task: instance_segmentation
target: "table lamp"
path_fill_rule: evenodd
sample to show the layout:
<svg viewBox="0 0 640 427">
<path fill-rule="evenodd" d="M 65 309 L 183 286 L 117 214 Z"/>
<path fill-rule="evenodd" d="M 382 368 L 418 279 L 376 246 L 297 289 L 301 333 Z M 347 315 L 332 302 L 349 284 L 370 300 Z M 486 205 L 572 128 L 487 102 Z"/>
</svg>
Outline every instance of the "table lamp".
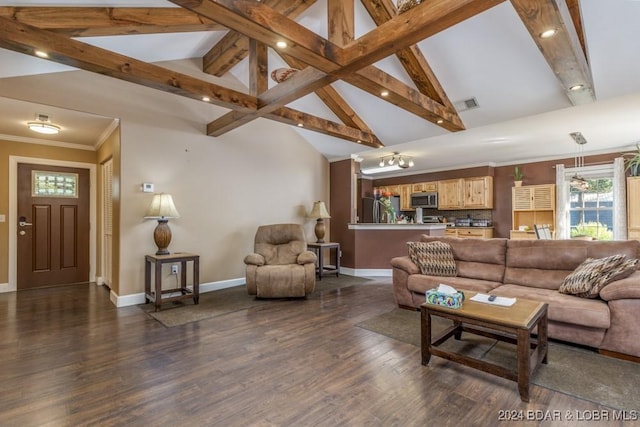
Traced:
<svg viewBox="0 0 640 427">
<path fill-rule="evenodd" d="M 315 234 L 317 238 L 316 243 L 324 243 L 325 229 L 324 218 L 331 218 L 327 210 L 324 202 L 320 201 L 315 201 L 311 212 L 308 217 L 317 219 L 315 227 Z"/>
<path fill-rule="evenodd" d="M 158 248 L 156 255 L 167 255 L 171 253 L 167 250 L 167 248 L 172 238 L 171 231 L 168 225 L 168 220 L 171 218 L 179 218 L 179 214 L 175 206 L 171 194 L 160 193 L 155 195 L 148 209 L 144 218 L 147 219 L 157 219 L 158 223 L 154 232 L 154 239 L 155 243 Z"/>
</svg>

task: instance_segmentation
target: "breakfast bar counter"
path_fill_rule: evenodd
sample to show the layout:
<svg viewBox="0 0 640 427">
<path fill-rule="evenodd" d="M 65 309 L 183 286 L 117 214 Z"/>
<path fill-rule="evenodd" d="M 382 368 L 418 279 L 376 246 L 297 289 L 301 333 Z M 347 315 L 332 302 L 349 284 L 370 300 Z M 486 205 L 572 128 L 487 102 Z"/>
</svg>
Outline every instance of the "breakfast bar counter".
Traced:
<svg viewBox="0 0 640 427">
<path fill-rule="evenodd" d="M 444 236 L 446 225 L 439 223 L 417 224 L 357 223 L 347 225 L 353 238 L 353 256 L 348 257 L 353 265 L 344 265 L 364 274 L 368 273 L 362 270 L 391 270 L 390 260 L 394 257 L 407 255 L 406 241 L 419 241 L 422 235 L 439 236 Z"/>
</svg>

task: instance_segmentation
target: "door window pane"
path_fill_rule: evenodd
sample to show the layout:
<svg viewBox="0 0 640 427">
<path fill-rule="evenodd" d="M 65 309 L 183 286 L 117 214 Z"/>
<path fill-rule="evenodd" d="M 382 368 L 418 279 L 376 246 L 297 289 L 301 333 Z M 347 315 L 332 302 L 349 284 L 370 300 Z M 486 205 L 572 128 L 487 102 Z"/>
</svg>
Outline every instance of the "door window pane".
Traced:
<svg viewBox="0 0 640 427">
<path fill-rule="evenodd" d="M 74 173 L 68 173 L 41 171 L 32 171 L 32 197 L 67 197 L 78 198 L 78 175 Z"/>
</svg>

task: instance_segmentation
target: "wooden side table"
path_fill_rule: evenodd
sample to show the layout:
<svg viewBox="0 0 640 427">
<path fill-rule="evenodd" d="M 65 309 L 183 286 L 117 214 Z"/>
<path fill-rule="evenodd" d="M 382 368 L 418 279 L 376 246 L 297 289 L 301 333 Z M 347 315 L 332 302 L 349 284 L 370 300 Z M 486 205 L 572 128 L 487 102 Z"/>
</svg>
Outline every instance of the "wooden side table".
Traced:
<svg viewBox="0 0 640 427">
<path fill-rule="evenodd" d="M 318 257 L 318 262 L 316 270 L 319 279 L 320 281 L 325 273 L 336 273 L 336 277 L 339 277 L 340 269 L 340 259 L 341 253 L 340 248 L 340 244 L 335 242 L 327 242 L 325 243 L 308 243 L 307 245 L 309 249 L 314 251 Z M 324 265 L 324 249 L 329 249 L 329 257 L 331 260 L 331 249 L 335 250 L 335 265 Z"/>
<path fill-rule="evenodd" d="M 163 302 L 193 298 L 194 304 L 198 304 L 199 300 L 199 255 L 188 253 L 174 253 L 167 255 L 145 255 L 145 298 L 146 302 L 153 301 L 155 305 L 155 311 L 159 311 Z M 180 287 L 162 290 L 162 265 L 168 263 L 180 263 Z M 187 262 L 193 262 L 193 266 L 192 289 L 187 287 Z M 152 264 L 155 265 L 154 271 L 155 279 L 153 290 L 151 287 L 151 276 Z M 180 295 L 168 295 L 168 294 L 177 294 L 179 291 Z"/>
</svg>

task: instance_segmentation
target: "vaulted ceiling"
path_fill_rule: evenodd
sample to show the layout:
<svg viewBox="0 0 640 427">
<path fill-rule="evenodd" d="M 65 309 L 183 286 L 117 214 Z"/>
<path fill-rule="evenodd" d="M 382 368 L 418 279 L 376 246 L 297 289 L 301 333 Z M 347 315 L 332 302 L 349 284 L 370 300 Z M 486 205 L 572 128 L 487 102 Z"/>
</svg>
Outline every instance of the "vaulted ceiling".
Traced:
<svg viewBox="0 0 640 427">
<path fill-rule="evenodd" d="M 608 51 L 610 56 L 631 55 L 632 69 L 640 71 L 638 51 L 628 52 L 624 40 L 612 46 L 595 44 L 619 34 L 633 37 L 637 31 L 627 28 L 640 18 L 640 3 L 627 0 L 604 2 L 593 0 L 428 0 L 399 15 L 393 0 L 176 0 L 146 2 L 144 8 L 129 1 L 114 1 L 81 7 L 66 7 L 61 2 L 32 8 L 27 1 L 12 2 L 12 6 L 0 7 L 0 48 L 35 57 L 37 51 L 46 52 L 48 61 L 101 74 L 224 108 L 206 124 L 206 133 L 218 137 L 256 119 L 272 120 L 293 126 L 331 160 L 358 153 L 369 162 L 396 150 L 423 160 L 423 166 L 433 168 L 453 166 L 432 161 L 449 144 L 450 154 L 476 141 L 475 149 L 483 150 L 482 141 L 491 143 L 480 163 L 514 161 L 562 154 L 541 148 L 536 154 L 526 147 L 542 128 L 571 123 L 570 116 L 613 115 L 614 108 L 599 101 L 635 93 L 640 89 L 637 76 L 627 92 L 600 96 L 598 76 L 603 74 L 601 52 Z M 202 76 L 178 72 L 156 62 L 200 56 Z M 600 151 L 613 147 L 624 148 L 640 138 L 640 128 L 620 124 L 624 132 L 614 144 L 593 147 Z M 269 80 L 270 73 L 281 66 L 299 70 L 280 84 Z M 617 17 L 617 28 L 605 30 L 602 25 Z M 475 98 L 479 107 L 468 110 L 464 100 Z M 568 132 L 558 129 L 557 141 L 568 139 Z M 525 126 L 533 126 L 526 141 L 520 130 Z M 16 57 L 0 52 L 4 65 Z M 548 28 L 556 31 L 551 38 L 540 37 Z M 615 64 L 604 68 L 610 81 Z M 0 77 L 11 75 L 1 64 Z M 559 113 L 550 121 L 545 115 L 551 111 Z M 574 147 L 567 143 L 563 153 L 572 152 Z"/>
</svg>

